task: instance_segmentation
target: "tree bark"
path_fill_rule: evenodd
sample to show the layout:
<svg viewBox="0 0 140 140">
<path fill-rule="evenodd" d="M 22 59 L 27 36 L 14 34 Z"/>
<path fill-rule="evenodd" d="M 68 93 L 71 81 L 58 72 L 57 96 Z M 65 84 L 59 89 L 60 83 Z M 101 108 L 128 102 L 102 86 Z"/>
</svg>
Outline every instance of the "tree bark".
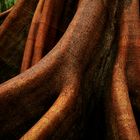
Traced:
<svg viewBox="0 0 140 140">
<path fill-rule="evenodd" d="M 0 75 L 4 74 L 5 78 L 1 80 L 0 89 L 0 138 L 6 140 L 12 139 L 31 140 L 77 140 L 89 139 L 125 140 L 140 140 L 139 130 L 140 126 L 140 81 L 138 76 L 140 71 L 139 62 L 139 40 L 140 34 L 139 8 L 139 0 L 52 0 L 18 0 L 8 15 L 0 26 L 0 61 L 3 71 Z M 9 70 L 5 65 L 11 66 L 14 70 Z"/>
</svg>

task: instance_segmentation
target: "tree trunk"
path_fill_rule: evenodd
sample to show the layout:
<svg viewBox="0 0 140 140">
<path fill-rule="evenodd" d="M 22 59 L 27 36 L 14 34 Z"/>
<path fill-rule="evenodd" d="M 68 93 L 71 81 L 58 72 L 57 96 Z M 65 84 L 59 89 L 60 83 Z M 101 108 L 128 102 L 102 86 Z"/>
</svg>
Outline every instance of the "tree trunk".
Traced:
<svg viewBox="0 0 140 140">
<path fill-rule="evenodd" d="M 0 26 L 0 62 L 1 66 L 0 79 L 1 83 L 0 88 L 0 139 L 5 140 L 13 139 L 30 140 L 76 140 L 93 139 L 98 140 L 102 139 L 113 140 L 139 140 L 140 136 L 139 132 L 140 128 L 140 80 L 139 76 L 140 68 L 139 40 L 140 35 L 139 6 L 139 0 L 29 0 L 18 0 L 10 12 L 4 14 L 0 14 L 0 18 L 4 18 L 3 22 Z"/>
</svg>

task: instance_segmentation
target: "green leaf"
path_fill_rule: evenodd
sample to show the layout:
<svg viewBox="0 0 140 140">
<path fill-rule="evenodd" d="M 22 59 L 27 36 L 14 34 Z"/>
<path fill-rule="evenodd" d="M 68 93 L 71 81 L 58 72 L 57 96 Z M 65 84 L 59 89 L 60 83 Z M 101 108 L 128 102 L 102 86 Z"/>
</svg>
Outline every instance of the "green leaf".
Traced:
<svg viewBox="0 0 140 140">
<path fill-rule="evenodd" d="M 5 11 L 11 7 L 15 4 L 16 0 L 0 0 L 0 12 L 1 12 Z"/>
</svg>

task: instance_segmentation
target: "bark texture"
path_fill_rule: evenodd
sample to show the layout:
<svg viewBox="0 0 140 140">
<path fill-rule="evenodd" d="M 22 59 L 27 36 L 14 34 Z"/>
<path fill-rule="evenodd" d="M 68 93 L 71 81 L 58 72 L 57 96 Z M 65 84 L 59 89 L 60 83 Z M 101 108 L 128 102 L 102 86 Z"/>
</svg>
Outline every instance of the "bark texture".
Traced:
<svg viewBox="0 0 140 140">
<path fill-rule="evenodd" d="M 102 139 L 109 140 L 140 140 L 140 80 L 139 76 L 140 70 L 140 15 L 139 0 L 17 0 L 16 4 L 10 10 L 0 14 L 0 19 L 2 23 L 0 26 L 0 63 L 1 67 L 0 76 L 0 139 L 5 140 L 13 139 L 30 140 L 78 140 L 93 139 L 98 140 Z"/>
</svg>

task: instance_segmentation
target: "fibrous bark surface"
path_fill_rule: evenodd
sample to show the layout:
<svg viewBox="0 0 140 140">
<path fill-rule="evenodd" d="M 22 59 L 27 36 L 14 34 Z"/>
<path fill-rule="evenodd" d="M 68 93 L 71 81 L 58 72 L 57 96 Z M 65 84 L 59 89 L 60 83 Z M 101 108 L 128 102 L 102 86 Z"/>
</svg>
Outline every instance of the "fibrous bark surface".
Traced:
<svg viewBox="0 0 140 140">
<path fill-rule="evenodd" d="M 0 27 L 0 62 L 1 66 L 0 104 L 0 139 L 7 140 L 11 139 L 32 140 L 77 140 L 90 139 L 125 140 L 140 140 L 139 130 L 140 126 L 140 82 L 139 74 L 140 70 L 139 63 L 140 63 L 139 56 L 140 23 L 139 18 L 139 0 L 47 0 L 18 0 L 11 10 L 0 15 L 3 21 Z"/>
</svg>

